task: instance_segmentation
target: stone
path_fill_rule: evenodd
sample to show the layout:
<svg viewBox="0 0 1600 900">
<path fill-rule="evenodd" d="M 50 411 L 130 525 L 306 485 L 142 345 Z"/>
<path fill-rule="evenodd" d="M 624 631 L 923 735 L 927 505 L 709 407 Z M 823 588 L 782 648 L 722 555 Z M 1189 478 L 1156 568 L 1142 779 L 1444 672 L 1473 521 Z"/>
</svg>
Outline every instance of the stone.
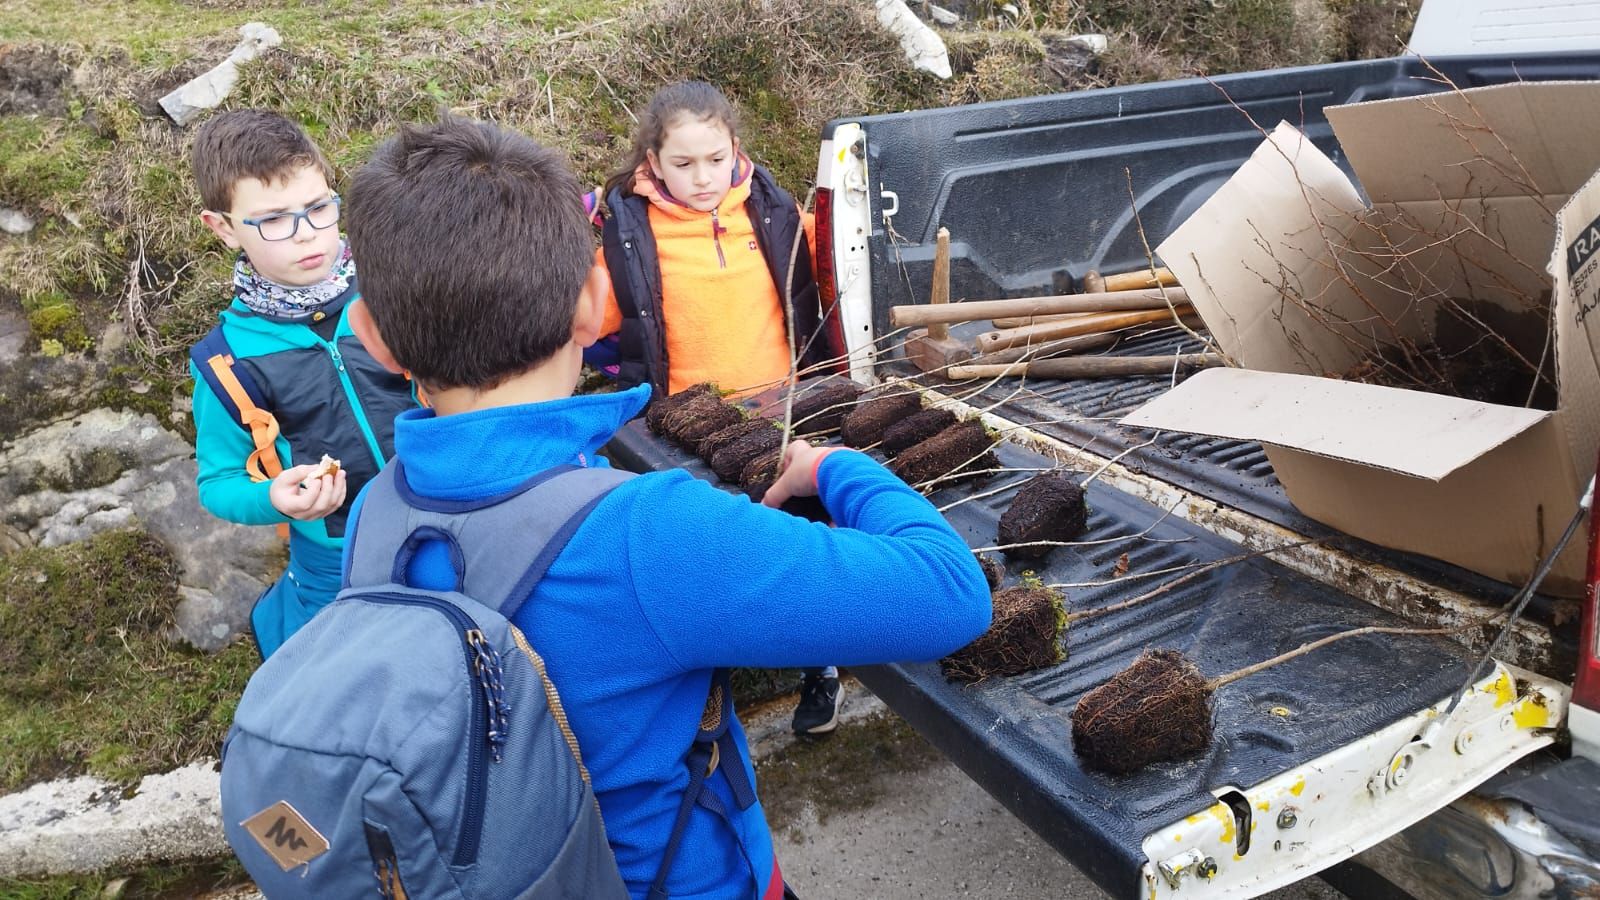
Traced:
<svg viewBox="0 0 1600 900">
<path fill-rule="evenodd" d="M 0 207 L 0 231 L 16 236 L 24 235 L 32 231 L 36 224 L 32 218 L 20 210 L 7 207 Z"/>
<path fill-rule="evenodd" d="M 961 22 L 960 14 L 940 6 L 928 3 L 927 7 L 928 17 L 937 24 L 944 26 L 954 26 Z"/>
<path fill-rule="evenodd" d="M 20 313 L 5 309 L 0 309 L 0 367 L 16 361 L 20 358 L 30 336 L 30 326 L 26 317 Z"/>
<path fill-rule="evenodd" d="M 240 28 L 241 39 L 226 59 L 211 69 L 160 98 L 161 108 L 179 125 L 186 125 L 203 111 L 218 106 L 231 92 L 238 79 L 238 66 L 255 59 L 265 52 L 281 45 L 283 40 L 277 31 L 264 23 L 250 22 Z"/>
<path fill-rule="evenodd" d="M 918 18 L 903 0 L 874 0 L 879 22 L 900 40 L 901 46 L 914 68 L 929 72 L 939 78 L 948 80 L 952 75 L 947 49 L 941 37 L 929 26 Z"/>
<path fill-rule="evenodd" d="M 216 761 L 207 760 L 169 772 L 144 777 L 131 797 L 126 799 L 122 787 L 88 776 L 43 783 L 0 798 L 0 878 L 21 878 L 130 868 L 156 862 L 224 857 L 228 852 L 221 821 L 219 780 Z"/>
<path fill-rule="evenodd" d="M 187 441 L 165 429 L 149 414 L 99 409 L 28 433 L 0 449 L 0 506 L 8 523 L 43 547 L 83 540 L 106 530 L 140 526 L 168 546 L 179 566 L 182 597 L 176 613 L 176 634 L 201 650 L 215 653 L 244 631 L 252 604 L 283 567 L 285 547 L 272 528 L 239 526 L 216 518 L 200 505 L 195 481 L 197 468 Z"/>
</svg>

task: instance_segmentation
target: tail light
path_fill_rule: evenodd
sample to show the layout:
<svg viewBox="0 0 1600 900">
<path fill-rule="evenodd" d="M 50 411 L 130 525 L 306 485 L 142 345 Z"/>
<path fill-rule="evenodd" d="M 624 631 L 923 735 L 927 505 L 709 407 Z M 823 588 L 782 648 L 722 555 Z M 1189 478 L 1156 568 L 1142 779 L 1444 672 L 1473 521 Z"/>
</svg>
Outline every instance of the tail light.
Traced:
<svg viewBox="0 0 1600 900">
<path fill-rule="evenodd" d="M 1600 620 L 1600 593 L 1597 589 L 1597 581 L 1600 577 L 1600 506 L 1590 516 L 1589 548 L 1586 590 L 1583 605 L 1577 676 L 1574 683 L 1572 703 L 1594 711 L 1600 711 Z"/>
<path fill-rule="evenodd" d="M 819 289 L 819 304 L 822 320 L 823 338 L 826 348 L 825 357 L 837 361 L 830 368 L 834 374 L 847 372 L 846 347 L 841 314 L 838 305 L 837 283 L 835 277 L 833 245 L 832 210 L 833 197 L 831 189 L 818 187 L 815 196 L 815 276 Z"/>
</svg>

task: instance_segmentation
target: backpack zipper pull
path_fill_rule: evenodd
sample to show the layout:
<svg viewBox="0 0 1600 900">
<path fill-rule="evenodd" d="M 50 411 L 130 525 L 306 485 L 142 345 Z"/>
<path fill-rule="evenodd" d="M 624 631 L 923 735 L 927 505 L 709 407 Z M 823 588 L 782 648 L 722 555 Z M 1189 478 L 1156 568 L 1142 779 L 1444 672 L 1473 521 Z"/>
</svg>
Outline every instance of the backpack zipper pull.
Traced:
<svg viewBox="0 0 1600 900">
<path fill-rule="evenodd" d="M 486 738 L 493 761 L 497 763 L 502 762 L 502 750 L 508 734 L 508 723 L 509 705 L 505 698 L 502 663 L 499 653 L 479 629 L 472 629 L 466 632 L 466 639 L 474 654 L 472 667 L 474 676 L 483 689 L 487 705 Z"/>
</svg>

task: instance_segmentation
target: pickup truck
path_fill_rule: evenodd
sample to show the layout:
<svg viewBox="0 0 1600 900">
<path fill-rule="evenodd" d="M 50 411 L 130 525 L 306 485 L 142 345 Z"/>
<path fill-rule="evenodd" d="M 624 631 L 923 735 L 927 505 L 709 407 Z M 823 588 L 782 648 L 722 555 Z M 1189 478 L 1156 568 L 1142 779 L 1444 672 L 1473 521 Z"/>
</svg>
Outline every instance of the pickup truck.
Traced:
<svg viewBox="0 0 1600 900">
<path fill-rule="evenodd" d="M 1581 604 L 1537 596 L 1492 664 L 1476 668 L 1484 646 L 1477 632 L 1446 636 L 1372 635 L 1344 642 L 1223 688 L 1216 696 L 1214 746 L 1194 758 L 1111 776 L 1081 767 L 1073 752 L 1069 715 L 1076 701 L 1150 647 L 1180 648 L 1214 676 L 1352 626 L 1450 626 L 1500 610 L 1517 589 L 1440 562 L 1367 544 L 1303 516 L 1290 504 L 1258 444 L 1120 428 L 1118 418 L 1173 385 L 1170 377 L 953 384 L 919 374 L 904 360 L 889 308 L 927 301 L 938 229 L 951 232 L 951 298 L 975 300 L 1071 292 L 1086 273 L 1145 269 L 1151 247 L 1216 191 L 1261 141 L 1258 123 L 1294 122 L 1337 162 L 1340 158 L 1323 106 L 1442 90 L 1432 66 L 1462 87 L 1515 79 L 1600 79 L 1600 53 L 1573 51 L 1538 55 L 1387 59 L 1087 91 L 960 107 L 835 120 L 824 129 L 816 186 L 818 277 L 855 381 L 912 378 L 930 403 L 981 417 L 1004 437 L 999 459 L 1010 470 L 981 485 L 945 486 L 931 496 L 975 549 L 995 544 L 996 522 L 1029 471 L 1062 467 L 1090 476 L 1090 519 L 1082 545 L 1056 550 L 1036 576 L 1065 589 L 1071 610 L 1110 607 L 1204 564 L 1274 547 L 1273 552 L 1214 568 L 1148 602 L 1073 624 L 1065 636 L 1066 661 L 1045 670 L 968 685 L 949 682 L 933 662 L 857 669 L 861 681 L 1059 852 L 1116 898 L 1253 897 L 1317 873 L 1355 897 L 1600 897 L 1600 662 L 1596 655 L 1594 586 Z M 705 467 L 659 442 L 636 421 L 611 446 L 613 457 L 630 468 Z M 1172 330 L 1131 341 L 1111 353 L 1171 352 L 1195 346 L 1190 336 Z M 1461 706 L 1446 716 L 1452 697 L 1468 683 Z"/>
</svg>

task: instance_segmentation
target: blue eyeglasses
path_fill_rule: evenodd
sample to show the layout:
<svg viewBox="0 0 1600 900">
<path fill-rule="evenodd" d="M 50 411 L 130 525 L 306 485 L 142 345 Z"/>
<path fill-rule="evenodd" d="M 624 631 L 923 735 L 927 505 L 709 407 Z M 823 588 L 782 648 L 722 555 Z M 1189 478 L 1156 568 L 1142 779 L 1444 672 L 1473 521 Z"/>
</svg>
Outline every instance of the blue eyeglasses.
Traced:
<svg viewBox="0 0 1600 900">
<path fill-rule="evenodd" d="M 299 211 L 274 213 L 256 218 L 240 218 L 241 224 L 255 227 L 262 239 L 269 242 L 287 240 L 295 237 L 302 219 L 314 230 L 322 230 L 336 225 L 340 218 L 341 198 L 333 193 L 328 199 L 312 204 Z"/>
</svg>

